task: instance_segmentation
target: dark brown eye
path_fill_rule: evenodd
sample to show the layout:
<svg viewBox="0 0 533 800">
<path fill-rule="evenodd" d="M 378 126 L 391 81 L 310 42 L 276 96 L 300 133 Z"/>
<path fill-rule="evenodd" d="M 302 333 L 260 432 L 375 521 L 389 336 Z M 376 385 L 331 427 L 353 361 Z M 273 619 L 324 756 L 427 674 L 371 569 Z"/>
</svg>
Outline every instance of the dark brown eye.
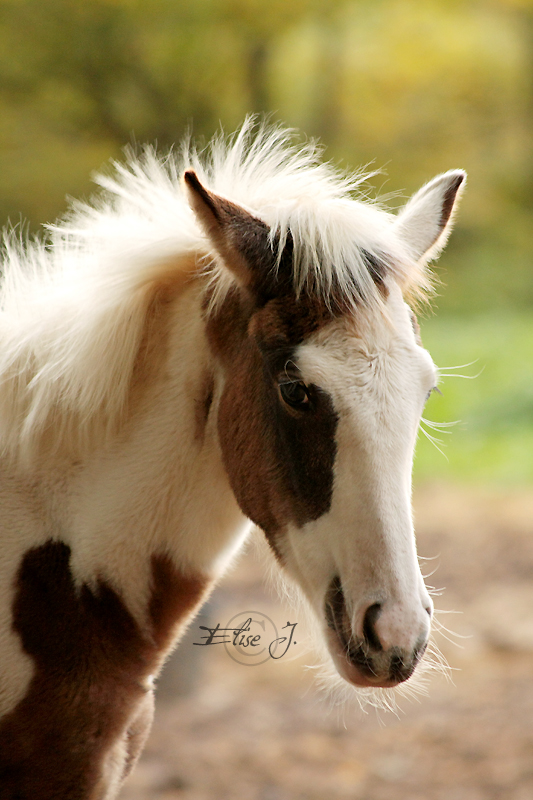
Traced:
<svg viewBox="0 0 533 800">
<path fill-rule="evenodd" d="M 285 403 L 292 408 L 297 409 L 303 409 L 309 404 L 309 394 L 306 385 L 301 381 L 287 381 L 279 384 L 280 395 Z"/>
</svg>

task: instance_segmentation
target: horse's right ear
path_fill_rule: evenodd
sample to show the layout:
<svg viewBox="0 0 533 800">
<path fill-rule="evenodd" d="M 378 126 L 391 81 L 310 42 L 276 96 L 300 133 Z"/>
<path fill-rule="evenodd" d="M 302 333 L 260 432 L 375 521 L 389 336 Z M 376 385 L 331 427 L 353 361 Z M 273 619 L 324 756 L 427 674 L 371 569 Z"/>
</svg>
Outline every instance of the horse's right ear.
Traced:
<svg viewBox="0 0 533 800">
<path fill-rule="evenodd" d="M 270 240 L 270 231 L 266 224 L 241 207 L 207 190 L 201 183 L 193 170 L 187 170 L 183 177 L 187 191 L 189 202 L 201 227 L 225 265 L 233 274 L 240 285 L 249 289 L 259 288 L 272 273 L 272 266 L 274 258 Z"/>
<path fill-rule="evenodd" d="M 407 246 L 415 260 L 424 263 L 438 256 L 444 247 L 452 227 L 454 214 L 466 181 L 466 173 L 462 170 L 452 170 L 435 178 L 419 190 L 399 212 L 395 225 L 398 234 Z"/>
</svg>

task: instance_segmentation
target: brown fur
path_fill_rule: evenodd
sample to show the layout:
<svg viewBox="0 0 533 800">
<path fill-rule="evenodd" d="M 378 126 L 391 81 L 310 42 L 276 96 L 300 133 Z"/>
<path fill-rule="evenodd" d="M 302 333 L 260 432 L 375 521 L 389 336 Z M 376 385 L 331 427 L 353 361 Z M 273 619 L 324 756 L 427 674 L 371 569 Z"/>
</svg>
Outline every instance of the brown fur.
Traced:
<svg viewBox="0 0 533 800">
<path fill-rule="evenodd" d="M 204 378 L 201 391 L 198 397 L 195 401 L 195 439 L 200 442 L 203 440 L 212 404 L 214 391 L 214 378 L 212 374 L 206 374 Z"/>
<path fill-rule="evenodd" d="M 19 570 L 13 612 L 13 628 L 19 635 L 25 651 L 34 661 L 35 673 L 25 697 L 0 725 L 0 797 L 4 800 L 91 800 L 100 789 L 102 764 L 109 751 L 123 739 L 127 748 L 126 771 L 132 767 L 146 738 L 151 720 L 152 692 L 145 686 L 146 678 L 160 667 L 165 647 L 169 647 L 177 624 L 200 601 L 208 581 L 201 576 L 182 576 L 163 555 L 153 558 L 153 590 L 150 604 L 151 636 L 141 630 L 115 591 L 102 580 L 94 591 L 85 584 L 77 591 L 70 570 L 70 548 L 57 540 L 27 551 Z"/>
<path fill-rule="evenodd" d="M 234 492 L 243 512 L 264 530 L 276 553 L 280 555 L 277 540 L 288 520 L 300 526 L 326 512 L 331 501 L 337 418 L 328 395 L 316 387 L 309 387 L 314 397 L 313 412 L 301 414 L 285 407 L 278 393 L 277 376 L 283 373 L 286 364 L 295 360 L 294 348 L 313 332 L 332 319 L 331 313 L 319 301 L 302 298 L 276 299 L 254 312 L 247 297 L 235 291 L 208 321 L 207 328 L 210 343 L 226 370 L 226 386 L 219 406 L 218 427 L 225 466 Z"/>
<path fill-rule="evenodd" d="M 198 574 L 187 576 L 176 569 L 169 556 L 165 555 L 153 555 L 152 563 L 153 586 L 149 609 L 154 641 L 158 653 L 166 652 L 175 639 L 176 627 L 185 621 L 204 596 L 210 583 L 206 576 Z"/>
</svg>

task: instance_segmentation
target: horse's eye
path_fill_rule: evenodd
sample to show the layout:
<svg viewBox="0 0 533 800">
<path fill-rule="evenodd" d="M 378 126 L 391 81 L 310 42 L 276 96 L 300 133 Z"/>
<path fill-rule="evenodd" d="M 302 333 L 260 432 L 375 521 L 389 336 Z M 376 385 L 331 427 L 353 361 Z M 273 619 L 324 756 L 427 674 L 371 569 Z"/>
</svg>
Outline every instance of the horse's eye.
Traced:
<svg viewBox="0 0 533 800">
<path fill-rule="evenodd" d="M 309 394 L 306 385 L 301 381 L 287 381 L 279 384 L 279 388 L 280 394 L 284 402 L 289 406 L 296 409 L 302 409 L 309 404 Z"/>
</svg>

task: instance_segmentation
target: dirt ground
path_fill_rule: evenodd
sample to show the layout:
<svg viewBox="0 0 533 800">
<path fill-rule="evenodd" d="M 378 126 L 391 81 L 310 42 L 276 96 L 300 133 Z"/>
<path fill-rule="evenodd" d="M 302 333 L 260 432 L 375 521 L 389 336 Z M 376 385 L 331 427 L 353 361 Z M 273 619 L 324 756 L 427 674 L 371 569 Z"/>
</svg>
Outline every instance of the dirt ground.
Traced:
<svg viewBox="0 0 533 800">
<path fill-rule="evenodd" d="M 439 674 L 431 678 L 427 697 L 401 701 L 401 713 L 333 709 L 317 689 L 311 671 L 304 669 L 310 655 L 269 661 L 251 668 L 233 661 L 222 646 L 194 647 L 191 642 L 200 640 L 200 625 L 225 624 L 235 613 L 250 608 L 266 613 L 280 627 L 293 615 L 262 582 L 262 567 L 253 553 L 247 554 L 215 593 L 205 616 L 194 624 L 189 636 L 169 663 L 160 683 L 154 728 L 142 758 L 121 793 L 121 800 L 448 800 L 533 800 L 533 491 L 497 492 L 434 486 L 417 491 L 415 500 L 419 554 L 436 559 L 428 562 L 427 571 L 437 570 L 427 582 L 445 590 L 436 600 L 437 608 L 459 612 L 440 616 L 445 625 L 461 635 L 458 647 L 439 635 L 438 643 L 453 670 L 451 681 Z"/>
</svg>

